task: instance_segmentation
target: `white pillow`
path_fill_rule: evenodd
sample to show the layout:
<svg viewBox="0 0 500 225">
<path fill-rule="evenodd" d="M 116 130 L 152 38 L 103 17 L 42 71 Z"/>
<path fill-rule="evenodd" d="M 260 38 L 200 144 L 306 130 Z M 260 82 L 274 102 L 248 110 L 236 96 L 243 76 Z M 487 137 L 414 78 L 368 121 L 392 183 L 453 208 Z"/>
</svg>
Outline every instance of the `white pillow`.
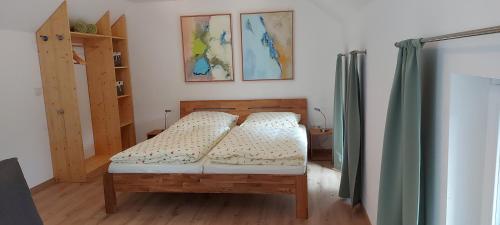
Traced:
<svg viewBox="0 0 500 225">
<path fill-rule="evenodd" d="M 184 128 L 196 127 L 205 126 L 214 126 L 233 127 L 235 126 L 239 116 L 226 113 L 222 112 L 202 111 L 197 112 L 193 112 L 186 116 L 182 118 L 174 124 L 172 125 L 173 127 Z"/>
<path fill-rule="evenodd" d="M 299 127 L 300 118 L 300 114 L 298 114 L 291 112 L 260 112 L 258 113 L 254 113 L 250 114 L 241 126 L 246 127 L 261 127 L 278 128 L 282 128 Z"/>
</svg>

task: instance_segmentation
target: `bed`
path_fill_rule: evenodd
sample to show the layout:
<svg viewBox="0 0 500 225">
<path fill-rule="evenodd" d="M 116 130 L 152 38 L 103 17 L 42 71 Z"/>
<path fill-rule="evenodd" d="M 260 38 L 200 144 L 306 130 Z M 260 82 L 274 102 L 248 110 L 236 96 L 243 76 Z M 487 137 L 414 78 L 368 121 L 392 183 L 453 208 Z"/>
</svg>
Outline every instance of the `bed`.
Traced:
<svg viewBox="0 0 500 225">
<path fill-rule="evenodd" d="M 308 215 L 308 202 L 306 161 L 301 165 L 231 165 L 214 163 L 205 157 L 196 162 L 183 165 L 173 165 L 158 163 L 145 165 L 137 164 L 119 165 L 112 163 L 104 176 L 105 209 L 107 213 L 114 213 L 117 207 L 116 192 L 159 192 L 182 193 L 241 193 L 264 194 L 280 194 L 293 195 L 295 199 L 297 218 L 306 219 Z M 180 101 L 180 113 L 181 119 L 192 112 L 207 111 L 217 111 L 224 112 L 239 116 L 237 124 L 241 124 L 253 112 L 293 112 L 300 115 L 301 128 L 304 133 L 307 119 L 307 99 L 270 99 L 268 100 L 217 100 L 195 101 Z"/>
</svg>

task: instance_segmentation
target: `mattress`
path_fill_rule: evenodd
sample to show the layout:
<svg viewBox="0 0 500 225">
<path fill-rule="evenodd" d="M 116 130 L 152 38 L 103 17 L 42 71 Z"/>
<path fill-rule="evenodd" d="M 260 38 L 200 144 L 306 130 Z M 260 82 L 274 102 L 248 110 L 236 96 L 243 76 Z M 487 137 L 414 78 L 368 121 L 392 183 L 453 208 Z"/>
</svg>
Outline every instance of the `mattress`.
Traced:
<svg viewBox="0 0 500 225">
<path fill-rule="evenodd" d="M 201 174 L 203 171 L 203 165 L 206 160 L 206 156 L 197 162 L 184 164 L 162 163 L 124 163 L 112 162 L 109 167 L 108 170 L 109 173 L 139 173 L 162 174 L 174 174 L 178 173 L 191 174 Z"/>
<path fill-rule="evenodd" d="M 301 175 L 306 173 L 307 166 L 305 160 L 303 165 L 293 166 L 271 165 L 236 165 L 220 164 L 214 163 L 207 159 L 203 166 L 203 173 L 206 174 L 261 174 L 284 175 Z"/>
<path fill-rule="evenodd" d="M 120 163 L 112 162 L 108 169 L 108 173 L 122 173 L 133 174 L 137 173 L 156 174 L 212 174 L 265 174 L 288 175 L 300 175 L 306 173 L 306 161 L 304 165 L 296 166 L 286 166 L 264 165 L 229 165 L 212 163 L 206 157 L 196 163 L 182 164 L 161 163 L 153 164 L 144 164 Z"/>
</svg>

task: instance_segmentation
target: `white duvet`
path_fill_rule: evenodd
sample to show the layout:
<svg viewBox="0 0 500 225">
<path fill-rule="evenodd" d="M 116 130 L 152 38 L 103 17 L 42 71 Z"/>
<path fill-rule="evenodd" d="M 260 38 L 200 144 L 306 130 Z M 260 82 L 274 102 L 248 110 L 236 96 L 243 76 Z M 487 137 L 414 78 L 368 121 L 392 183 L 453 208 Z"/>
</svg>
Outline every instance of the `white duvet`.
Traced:
<svg viewBox="0 0 500 225">
<path fill-rule="evenodd" d="M 236 122 L 239 116 L 237 116 L 221 112 L 209 112 L 203 111 L 201 112 L 193 112 L 178 121 L 165 131 L 153 138 L 149 139 L 111 157 L 111 161 L 118 163 L 146 163 L 144 164 L 162 163 L 183 164 L 196 162 L 206 155 L 227 133 Z"/>
<path fill-rule="evenodd" d="M 208 157 L 212 162 L 222 164 L 245 165 L 279 165 L 294 166 L 303 165 L 306 159 L 307 145 L 307 135 L 304 127 L 282 128 L 254 127 L 235 127 L 227 134 L 223 140 L 210 151 Z"/>
<path fill-rule="evenodd" d="M 112 157 L 110 161 L 121 163 L 176 163 L 180 164 L 191 163 L 198 161 L 209 152 L 212 147 L 218 143 L 230 129 L 229 127 L 221 126 L 202 126 L 198 127 L 191 127 L 187 128 L 179 127 L 172 127 L 153 138 L 138 144 Z"/>
</svg>

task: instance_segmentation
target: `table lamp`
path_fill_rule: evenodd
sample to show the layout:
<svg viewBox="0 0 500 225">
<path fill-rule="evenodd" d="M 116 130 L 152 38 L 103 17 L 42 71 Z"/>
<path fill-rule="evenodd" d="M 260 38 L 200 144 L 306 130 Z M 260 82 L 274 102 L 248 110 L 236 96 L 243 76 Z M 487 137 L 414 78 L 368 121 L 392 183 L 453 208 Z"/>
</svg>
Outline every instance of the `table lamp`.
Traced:
<svg viewBox="0 0 500 225">
<path fill-rule="evenodd" d="M 164 130 L 168 129 L 167 128 L 167 123 L 168 113 L 169 113 L 172 111 L 168 109 L 165 109 L 165 117 L 164 126 Z"/>
<path fill-rule="evenodd" d="M 315 107 L 314 110 L 320 112 L 324 118 L 324 127 L 319 129 L 322 131 L 320 132 L 326 132 L 327 128 L 326 130 L 326 117 L 324 113 L 322 112 L 320 108 Z"/>
</svg>

